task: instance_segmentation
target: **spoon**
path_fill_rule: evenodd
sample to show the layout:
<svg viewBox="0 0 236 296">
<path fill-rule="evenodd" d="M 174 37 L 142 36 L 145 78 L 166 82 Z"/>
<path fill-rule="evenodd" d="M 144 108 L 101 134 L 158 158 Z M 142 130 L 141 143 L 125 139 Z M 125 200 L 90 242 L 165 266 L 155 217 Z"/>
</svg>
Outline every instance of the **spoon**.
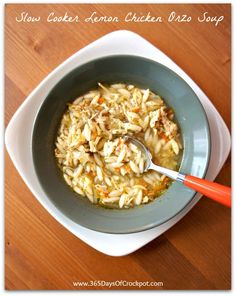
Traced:
<svg viewBox="0 0 236 296">
<path fill-rule="evenodd" d="M 192 189 L 201 193 L 207 197 L 227 207 L 231 207 L 231 188 L 220 184 L 199 178 L 194 176 L 188 175 L 183 174 L 169 169 L 156 165 L 152 162 L 152 156 L 150 152 L 146 147 L 146 146 L 139 141 L 129 136 L 124 136 L 124 140 L 132 143 L 138 147 L 143 153 L 146 158 L 145 166 L 144 171 L 145 172 L 149 170 L 154 170 L 169 177 L 170 178 L 179 182 Z"/>
</svg>

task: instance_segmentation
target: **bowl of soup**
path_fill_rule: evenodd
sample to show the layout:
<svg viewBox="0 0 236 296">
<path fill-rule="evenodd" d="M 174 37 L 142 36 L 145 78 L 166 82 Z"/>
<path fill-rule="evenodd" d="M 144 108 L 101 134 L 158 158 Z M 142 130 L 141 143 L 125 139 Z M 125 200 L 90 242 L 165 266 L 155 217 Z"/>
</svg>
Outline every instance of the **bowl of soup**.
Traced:
<svg viewBox="0 0 236 296">
<path fill-rule="evenodd" d="M 32 153 L 36 175 L 46 195 L 62 213 L 76 223 L 92 230 L 109 233 L 129 233 L 143 231 L 164 223 L 175 216 L 193 199 L 196 192 L 154 171 L 144 172 L 145 158 L 136 146 L 123 140 L 127 135 L 138 139 L 149 149 L 156 164 L 178 171 L 203 178 L 207 170 L 210 154 L 210 137 L 209 126 L 205 112 L 197 96 L 186 82 L 174 72 L 161 64 L 138 56 L 116 55 L 96 59 L 76 68 L 61 79 L 45 98 L 37 113 L 32 134 Z"/>
</svg>

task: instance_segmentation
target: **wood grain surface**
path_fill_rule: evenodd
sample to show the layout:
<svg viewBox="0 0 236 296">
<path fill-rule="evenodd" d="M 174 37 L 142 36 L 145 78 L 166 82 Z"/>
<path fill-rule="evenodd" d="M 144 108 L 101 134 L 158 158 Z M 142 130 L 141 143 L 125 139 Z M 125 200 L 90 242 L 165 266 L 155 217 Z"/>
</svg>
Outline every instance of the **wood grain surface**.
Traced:
<svg viewBox="0 0 236 296">
<path fill-rule="evenodd" d="M 231 288 L 231 211 L 205 197 L 176 225 L 164 234 L 133 254 L 124 257 L 114 258 L 100 253 L 81 241 L 55 221 L 37 201 L 22 180 L 6 152 L 5 159 L 5 284 L 6 290 L 51 290 L 94 289 L 90 287 L 73 287 L 73 281 L 88 281 L 93 280 L 114 281 L 118 280 L 133 281 L 163 281 L 163 287 L 149 287 L 149 289 L 207 289 L 226 290 Z M 93 4 L 85 5 L 38 5 L 8 4 L 5 8 L 5 120 L 6 127 L 12 116 L 28 95 L 46 75 L 67 58 L 80 49 L 107 33 L 120 29 L 127 29 L 138 33 L 158 47 L 184 69 L 209 97 L 220 113 L 230 130 L 231 98 L 231 5 L 149 5 L 123 5 L 97 5 Z M 73 16 L 77 15 L 81 18 L 88 17 L 94 10 L 100 15 L 125 16 L 130 10 L 139 14 L 150 12 L 154 15 L 166 17 L 171 11 L 194 16 L 192 23 L 126 23 L 122 21 L 118 23 L 48 23 L 44 20 L 52 10 L 57 15 L 63 15 L 66 11 Z M 217 26 L 211 23 L 198 23 L 196 17 L 207 11 L 212 16 L 224 15 L 224 20 Z M 231 185 L 231 163 L 229 157 L 216 180 L 226 185 Z M 17 23 L 15 19 L 25 10 L 32 16 L 41 16 L 41 21 L 37 23 Z M 112 289 L 138 289 L 130 287 L 116 287 Z M 106 289 L 105 287 L 95 287 L 95 289 Z"/>
</svg>

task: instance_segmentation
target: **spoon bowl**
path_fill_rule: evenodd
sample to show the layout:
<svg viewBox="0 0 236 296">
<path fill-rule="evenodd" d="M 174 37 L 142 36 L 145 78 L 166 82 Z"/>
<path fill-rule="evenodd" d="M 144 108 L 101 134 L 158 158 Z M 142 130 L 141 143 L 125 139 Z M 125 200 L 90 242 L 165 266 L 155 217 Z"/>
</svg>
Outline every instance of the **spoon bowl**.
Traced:
<svg viewBox="0 0 236 296">
<path fill-rule="evenodd" d="M 192 176 L 188 176 L 184 174 L 162 167 L 157 165 L 152 162 L 152 156 L 150 152 L 144 144 L 138 140 L 133 138 L 129 136 L 124 136 L 124 140 L 130 142 L 140 149 L 145 157 L 145 163 L 144 172 L 150 170 L 154 170 L 172 179 L 182 183 L 186 186 L 197 191 L 210 198 L 226 206 L 231 207 L 231 188 L 226 186 L 221 185 L 217 183 L 208 181 L 203 179 Z"/>
</svg>

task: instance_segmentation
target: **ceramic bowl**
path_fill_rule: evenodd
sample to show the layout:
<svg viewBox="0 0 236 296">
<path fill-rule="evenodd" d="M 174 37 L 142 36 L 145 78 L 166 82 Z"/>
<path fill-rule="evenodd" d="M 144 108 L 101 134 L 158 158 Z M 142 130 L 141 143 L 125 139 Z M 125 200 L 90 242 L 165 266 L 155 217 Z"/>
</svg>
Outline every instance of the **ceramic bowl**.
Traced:
<svg viewBox="0 0 236 296">
<path fill-rule="evenodd" d="M 148 88 L 163 97 L 168 106 L 174 109 L 176 119 L 180 127 L 184 148 L 180 172 L 193 175 L 203 178 L 206 172 L 210 156 L 210 132 L 206 114 L 198 98 L 188 84 L 180 77 L 170 69 L 152 60 L 136 56 L 116 55 L 96 59 L 78 67 L 62 78 L 50 92 L 44 100 L 38 111 L 34 124 L 32 138 L 32 153 L 35 171 L 42 188 L 54 205 L 67 217 L 82 226 L 96 231 L 117 234 L 143 231 L 162 224 L 175 216 L 193 199 L 196 192 L 175 181 L 161 197 L 148 204 L 129 209 L 107 209 L 91 204 L 87 198 L 81 197 L 74 193 L 65 182 L 57 165 L 54 154 L 56 134 L 60 121 L 68 103 L 89 90 L 97 86 L 97 82 L 111 83 L 118 82 L 131 83 L 143 88 Z"/>
</svg>

